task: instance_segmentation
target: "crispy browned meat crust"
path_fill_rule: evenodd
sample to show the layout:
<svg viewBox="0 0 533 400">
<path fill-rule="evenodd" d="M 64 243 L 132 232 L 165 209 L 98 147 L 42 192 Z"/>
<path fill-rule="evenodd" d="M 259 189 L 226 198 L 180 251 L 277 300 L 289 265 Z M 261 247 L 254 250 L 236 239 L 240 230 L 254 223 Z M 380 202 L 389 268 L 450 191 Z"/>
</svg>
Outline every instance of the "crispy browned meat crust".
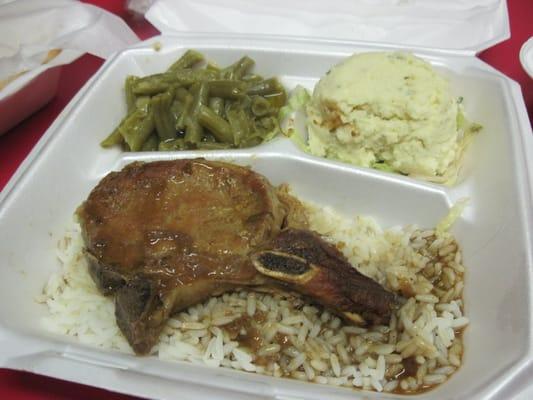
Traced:
<svg viewBox="0 0 533 400">
<path fill-rule="evenodd" d="M 262 249 L 251 254 L 252 261 L 258 270 L 264 274 L 278 281 L 280 285 L 296 291 L 329 308 L 351 321 L 358 323 L 387 323 L 397 299 L 392 293 L 386 291 L 376 282 L 358 272 L 334 246 L 326 242 L 316 233 L 306 230 L 289 228 L 284 230 Z"/>
</svg>

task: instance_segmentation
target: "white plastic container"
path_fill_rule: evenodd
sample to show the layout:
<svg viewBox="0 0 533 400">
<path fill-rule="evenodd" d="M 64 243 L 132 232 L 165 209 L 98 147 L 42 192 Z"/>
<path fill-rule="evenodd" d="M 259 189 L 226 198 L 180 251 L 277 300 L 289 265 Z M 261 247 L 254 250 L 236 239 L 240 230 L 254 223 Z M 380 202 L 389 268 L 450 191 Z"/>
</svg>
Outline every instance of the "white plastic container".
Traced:
<svg viewBox="0 0 533 400">
<path fill-rule="evenodd" d="M 524 69 L 532 80 L 533 78 L 533 35 L 522 45 L 519 55 L 520 61 Z"/>
<path fill-rule="evenodd" d="M 345 213 L 372 215 L 383 226 L 415 224 L 433 227 L 459 198 L 470 197 L 470 204 L 452 229 L 462 247 L 466 269 L 465 310 L 471 322 L 464 335 L 465 354 L 462 368 L 444 384 L 416 397 L 426 399 L 454 398 L 485 399 L 509 399 L 528 386 L 533 373 L 532 278 L 533 259 L 532 178 L 533 165 L 531 129 L 518 85 L 471 55 L 451 52 L 331 41 L 303 40 L 258 36 L 182 34 L 158 37 L 121 52 L 108 60 L 65 109 L 36 146 L 0 195 L 0 272 L 0 366 L 28 371 L 151 398 L 222 399 L 320 399 L 401 398 L 405 396 L 350 390 L 185 363 L 172 363 L 104 351 L 79 344 L 73 338 L 54 335 L 43 330 L 38 321 L 48 310 L 34 301 L 50 274 L 60 266 L 55 257 L 56 246 L 77 207 L 104 175 L 134 160 L 199 157 L 232 161 L 250 166 L 277 184 L 287 181 L 299 197 L 334 207 Z M 289 89 L 300 83 L 309 88 L 334 64 L 354 52 L 382 50 L 408 50 L 430 62 L 450 80 L 453 93 L 464 96 L 467 115 L 485 127 L 469 148 L 460 180 L 451 188 L 318 158 L 303 153 L 284 137 L 255 148 L 231 151 L 156 153 L 124 153 L 117 149 L 103 150 L 98 144 L 116 125 L 125 113 L 123 82 L 127 74 L 144 75 L 162 71 L 185 50 L 193 47 L 220 64 L 228 64 L 245 53 L 256 60 L 256 71 L 264 75 L 277 75 Z M 162 44 L 159 52 L 154 50 L 154 43 Z"/>
<path fill-rule="evenodd" d="M 0 90 L 0 135 L 4 133 L 48 103 L 57 93 L 61 70 L 61 66 L 73 62 L 84 54 L 89 53 L 105 59 L 114 52 L 139 41 L 136 36 L 121 18 L 97 7 L 68 0 L 28 0 L 24 1 L 0 1 L 0 76 L 2 80 L 18 76 Z"/>
<path fill-rule="evenodd" d="M 4 97 L 3 92 L 0 98 L 0 131 L 0 135 L 4 133 L 30 115 L 45 105 L 56 95 L 61 74 L 61 67 L 56 67 L 45 71 L 35 77 L 28 80 L 27 84 L 17 91 Z"/>
</svg>

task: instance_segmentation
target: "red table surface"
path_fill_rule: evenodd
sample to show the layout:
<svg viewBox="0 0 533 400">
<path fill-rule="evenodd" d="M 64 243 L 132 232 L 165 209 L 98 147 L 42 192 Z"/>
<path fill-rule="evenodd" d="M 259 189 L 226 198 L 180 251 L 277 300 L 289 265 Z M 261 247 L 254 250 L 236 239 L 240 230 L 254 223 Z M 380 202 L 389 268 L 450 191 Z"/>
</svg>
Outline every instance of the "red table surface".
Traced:
<svg viewBox="0 0 533 400">
<path fill-rule="evenodd" d="M 0 190 L 5 186 L 20 164 L 61 111 L 84 84 L 102 65 L 102 60 L 90 55 L 85 55 L 63 69 L 58 92 L 55 98 L 39 111 L 0 137 Z M 533 0 L 508 0 L 508 5 L 511 29 L 511 38 L 481 53 L 480 58 L 514 80 L 518 82 L 521 86 L 530 121 L 533 121 L 533 80 L 529 78 L 519 63 L 519 51 L 521 46 L 533 33 Z M 0 369 L 0 399 L 16 399 L 33 400 L 52 399 L 56 400 L 105 398 L 110 400 L 135 399 L 133 397 L 87 386 L 45 377 L 25 372 Z M 84 0 L 107 10 L 123 18 L 141 39 L 146 39 L 159 33 L 152 25 L 145 20 L 130 14 L 124 9 L 125 0 Z"/>
</svg>

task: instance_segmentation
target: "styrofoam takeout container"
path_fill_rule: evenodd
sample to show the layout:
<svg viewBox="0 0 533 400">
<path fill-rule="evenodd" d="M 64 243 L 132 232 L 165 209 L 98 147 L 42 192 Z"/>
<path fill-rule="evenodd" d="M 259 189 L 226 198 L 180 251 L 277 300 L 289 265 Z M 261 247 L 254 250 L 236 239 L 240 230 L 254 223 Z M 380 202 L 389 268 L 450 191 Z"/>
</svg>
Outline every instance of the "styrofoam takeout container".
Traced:
<svg viewBox="0 0 533 400">
<path fill-rule="evenodd" d="M 260 399 L 338 399 L 403 397 L 306 383 L 181 362 L 174 363 L 104 351 L 77 343 L 75 339 L 47 333 L 38 322 L 47 313 L 46 306 L 34 302 L 50 274 L 60 266 L 54 252 L 75 210 L 102 177 L 134 160 L 147 161 L 174 158 L 203 157 L 249 165 L 276 185 L 287 181 L 301 198 L 332 206 L 345 213 L 372 215 L 383 226 L 414 224 L 432 228 L 459 198 L 470 197 L 470 203 L 452 229 L 463 249 L 466 269 L 465 308 L 471 322 L 464 335 L 465 350 L 463 367 L 444 384 L 417 397 L 426 399 L 449 398 L 509 399 L 526 387 L 533 372 L 531 274 L 533 262 L 532 178 L 533 164 L 531 131 L 518 85 L 471 55 L 452 52 L 333 41 L 304 40 L 258 36 L 182 34 L 158 37 L 123 51 L 111 58 L 77 95 L 43 137 L 0 195 L 1 268 L 0 291 L 0 366 L 42 374 L 151 398 Z M 334 64 L 354 52 L 384 50 L 409 50 L 428 61 L 450 80 L 453 93 L 464 96 L 467 115 L 485 127 L 469 148 L 460 180 L 454 187 L 445 187 L 400 176 L 326 160 L 304 154 L 284 137 L 255 148 L 230 151 L 192 152 L 128 153 L 100 148 L 99 143 L 118 123 L 126 111 L 123 89 L 124 78 L 129 74 L 143 75 L 162 71 L 189 47 L 196 49 L 221 65 L 229 64 L 245 53 L 256 60 L 256 71 L 266 76 L 277 75 L 289 89 L 300 83 L 309 88 Z M 154 50 L 154 43 L 161 43 L 161 51 Z"/>
<path fill-rule="evenodd" d="M 128 45 L 138 42 L 138 38 L 121 18 L 94 6 L 68 0 L 44 0 L 0 1 L 0 76 L 4 79 L 25 71 L 0 90 L 0 135 L 4 133 L 45 105 L 56 95 L 60 76 L 61 66 L 73 62 L 84 54 L 89 53 L 104 58 Z M 58 55 L 44 62 L 52 49 L 61 49 Z"/>
<path fill-rule="evenodd" d="M 54 68 L 48 69 L 35 76 L 24 77 L 24 83 L 18 91 L 14 91 L 5 95 L 0 90 L 0 110 L 3 110 L 0 114 L 0 135 L 4 133 L 30 115 L 48 103 L 57 93 L 61 71 L 61 67 L 59 66 Z M 17 78 L 22 79 L 23 77 Z"/>
<path fill-rule="evenodd" d="M 533 78 L 533 35 L 523 44 L 520 50 L 519 57 L 522 66 L 532 80 Z"/>
</svg>

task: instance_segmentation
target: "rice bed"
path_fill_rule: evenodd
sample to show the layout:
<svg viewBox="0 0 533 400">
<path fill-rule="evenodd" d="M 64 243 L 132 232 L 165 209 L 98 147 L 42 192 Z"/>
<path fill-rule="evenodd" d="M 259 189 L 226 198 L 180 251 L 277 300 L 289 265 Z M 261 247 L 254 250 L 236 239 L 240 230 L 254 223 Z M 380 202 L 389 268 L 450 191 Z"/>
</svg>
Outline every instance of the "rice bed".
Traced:
<svg viewBox="0 0 533 400">
<path fill-rule="evenodd" d="M 172 361 L 184 360 L 216 367 L 220 366 L 279 377 L 287 377 L 310 382 L 388 392 L 415 393 L 441 384 L 460 367 L 463 352 L 462 331 L 469 321 L 464 315 L 462 298 L 464 269 L 460 249 L 451 234 L 419 229 L 415 226 L 382 230 L 371 217 L 348 218 L 330 209 L 307 204 L 310 228 L 320 233 L 337 246 L 358 270 L 407 300 L 393 315 L 389 324 L 365 328 L 348 324 L 322 307 L 306 303 L 299 298 L 289 294 L 243 290 L 212 298 L 176 315 L 168 322 L 161 335 L 159 344 L 153 348 L 153 356 Z M 75 226 L 67 232 L 65 239 L 60 243 L 58 256 L 63 269 L 51 277 L 39 300 L 47 304 L 49 313 L 42 322 L 47 330 L 73 336 L 83 343 L 129 353 L 133 352 L 116 325 L 113 300 L 100 294 L 88 273 L 79 226 Z"/>
</svg>

